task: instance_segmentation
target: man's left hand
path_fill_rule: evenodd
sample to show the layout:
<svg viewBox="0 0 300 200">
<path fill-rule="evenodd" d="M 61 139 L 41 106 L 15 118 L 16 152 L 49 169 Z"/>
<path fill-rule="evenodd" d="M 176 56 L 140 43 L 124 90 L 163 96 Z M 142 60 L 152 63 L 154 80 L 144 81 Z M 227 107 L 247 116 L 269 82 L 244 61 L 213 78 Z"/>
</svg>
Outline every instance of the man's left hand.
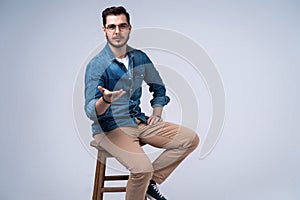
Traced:
<svg viewBox="0 0 300 200">
<path fill-rule="evenodd" d="M 149 118 L 147 120 L 147 124 L 149 125 L 153 125 L 158 123 L 159 122 L 163 121 L 161 117 L 157 115 L 153 115 L 149 116 Z"/>
</svg>

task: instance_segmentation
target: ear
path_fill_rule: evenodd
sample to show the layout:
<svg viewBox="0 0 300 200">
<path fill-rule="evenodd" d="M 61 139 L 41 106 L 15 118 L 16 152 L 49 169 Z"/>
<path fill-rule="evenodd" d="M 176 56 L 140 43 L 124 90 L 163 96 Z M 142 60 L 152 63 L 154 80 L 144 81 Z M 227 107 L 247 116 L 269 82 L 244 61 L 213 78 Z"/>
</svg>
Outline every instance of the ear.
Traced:
<svg viewBox="0 0 300 200">
<path fill-rule="evenodd" d="M 102 31 L 105 36 L 106 34 L 105 27 L 102 27 Z"/>
<path fill-rule="evenodd" d="M 130 23 L 129 30 L 130 32 L 132 29 L 132 27 Z"/>
</svg>

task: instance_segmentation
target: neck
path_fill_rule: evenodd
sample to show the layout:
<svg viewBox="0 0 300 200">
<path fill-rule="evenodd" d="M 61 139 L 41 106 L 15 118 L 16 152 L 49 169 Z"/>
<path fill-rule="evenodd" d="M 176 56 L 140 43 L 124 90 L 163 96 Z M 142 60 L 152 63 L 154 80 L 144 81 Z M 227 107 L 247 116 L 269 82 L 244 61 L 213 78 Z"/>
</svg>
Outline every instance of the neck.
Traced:
<svg viewBox="0 0 300 200">
<path fill-rule="evenodd" d="M 109 45 L 111 50 L 115 57 L 119 58 L 123 58 L 126 57 L 127 51 L 126 53 L 127 47 L 127 45 L 125 45 L 121 47 L 117 48 L 110 45 Z"/>
</svg>

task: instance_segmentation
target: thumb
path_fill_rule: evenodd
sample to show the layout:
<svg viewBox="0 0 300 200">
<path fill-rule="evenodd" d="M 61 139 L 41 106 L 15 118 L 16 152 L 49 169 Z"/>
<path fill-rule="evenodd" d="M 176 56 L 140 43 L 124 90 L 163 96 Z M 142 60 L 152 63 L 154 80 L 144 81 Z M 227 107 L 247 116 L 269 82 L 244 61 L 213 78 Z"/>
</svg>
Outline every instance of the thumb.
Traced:
<svg viewBox="0 0 300 200">
<path fill-rule="evenodd" d="M 103 94 L 105 89 L 106 88 L 101 87 L 103 86 L 98 86 L 99 91 Z"/>
</svg>

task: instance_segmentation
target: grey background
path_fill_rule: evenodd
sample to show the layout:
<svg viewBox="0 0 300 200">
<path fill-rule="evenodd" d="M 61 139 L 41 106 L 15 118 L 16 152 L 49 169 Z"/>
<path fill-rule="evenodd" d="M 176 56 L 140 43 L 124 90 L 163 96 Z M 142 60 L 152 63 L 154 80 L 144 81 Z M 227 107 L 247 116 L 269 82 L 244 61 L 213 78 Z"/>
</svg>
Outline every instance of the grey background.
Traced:
<svg viewBox="0 0 300 200">
<path fill-rule="evenodd" d="M 105 40 L 101 31 L 100 12 L 104 7 L 123 4 L 131 14 L 134 28 L 157 27 L 175 30 L 191 38 L 205 49 L 216 65 L 223 79 L 226 95 L 226 120 L 222 136 L 212 153 L 203 160 L 198 160 L 198 151 L 192 154 L 161 187 L 163 192 L 171 199 L 198 199 L 221 200 L 250 199 L 295 200 L 300 198 L 299 148 L 299 81 L 298 77 L 299 71 L 299 6 L 299 1 L 232 1 L 117 1 L 113 4 L 107 1 L 68 1 L 6 0 L 0 2 L 0 21 L 1 95 L 0 176 L 0 198 L 4 200 L 29 199 L 90 199 L 92 190 L 95 160 L 84 148 L 76 131 L 72 107 L 74 83 L 82 64 L 94 48 Z M 119 195 L 110 195 L 109 199 L 121 199 Z"/>
</svg>

